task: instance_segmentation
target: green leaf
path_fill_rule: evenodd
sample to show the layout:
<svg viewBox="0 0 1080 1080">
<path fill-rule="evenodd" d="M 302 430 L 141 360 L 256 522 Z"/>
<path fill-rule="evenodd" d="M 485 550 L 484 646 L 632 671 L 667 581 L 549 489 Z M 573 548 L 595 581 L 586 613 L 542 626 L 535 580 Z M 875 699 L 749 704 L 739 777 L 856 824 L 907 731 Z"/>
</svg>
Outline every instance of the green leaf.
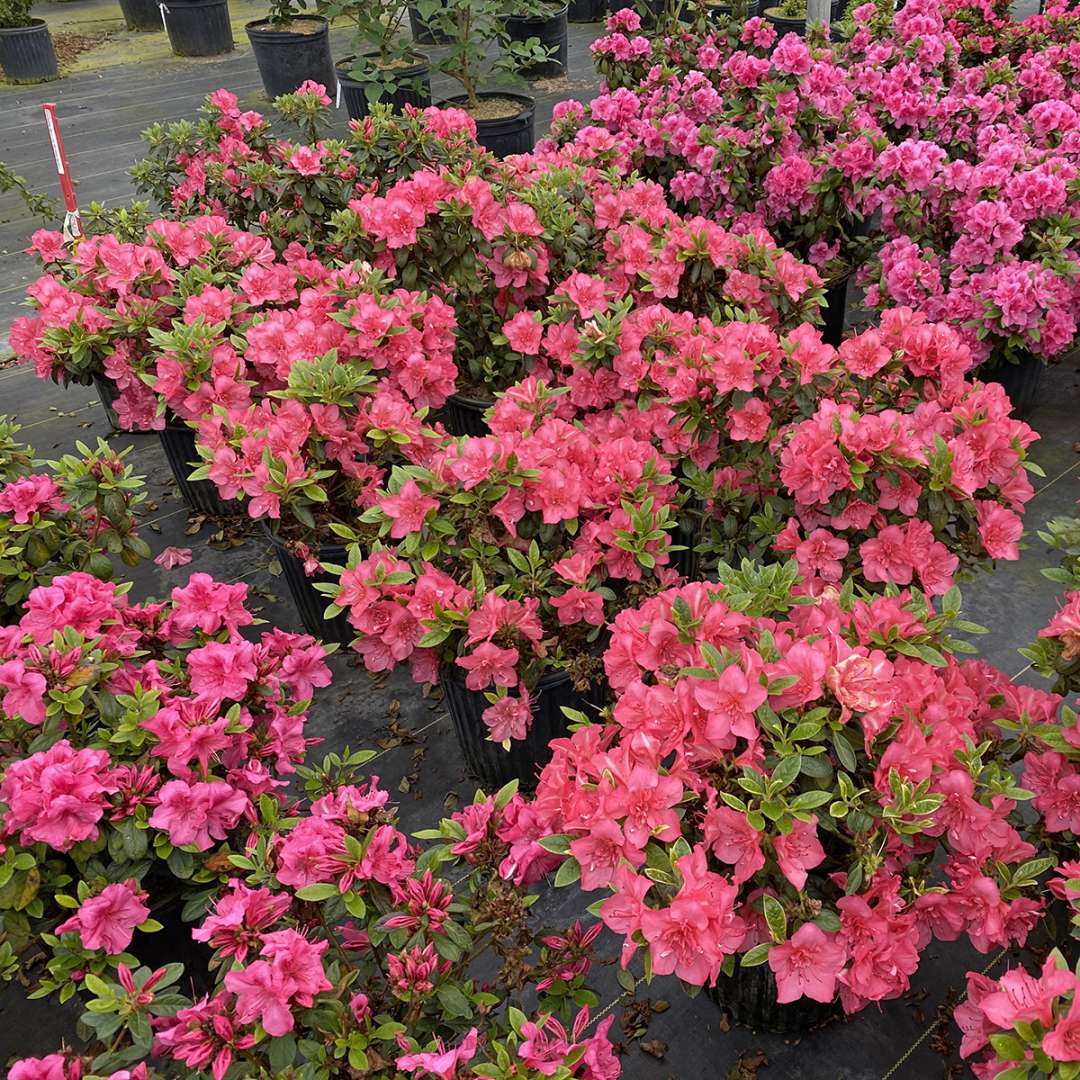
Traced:
<svg viewBox="0 0 1080 1080">
<path fill-rule="evenodd" d="M 297 890 L 295 894 L 301 900 L 317 902 L 328 899 L 339 894 L 339 889 L 337 885 L 330 883 L 315 883 Z"/>
<path fill-rule="evenodd" d="M 752 967 L 759 966 L 767 962 L 769 952 L 772 947 L 772 943 L 761 943 L 743 954 L 740 959 L 740 967 Z"/>
<path fill-rule="evenodd" d="M 572 884 L 578 881 L 581 875 L 581 868 L 576 859 L 568 858 L 560 865 L 556 874 L 554 883 L 556 887 L 559 887 Z"/>
<path fill-rule="evenodd" d="M 763 898 L 763 910 L 773 941 L 779 944 L 785 941 L 787 937 L 787 916 L 782 906 L 777 899 L 766 894 Z"/>
<path fill-rule="evenodd" d="M 468 1020 L 473 1014 L 473 1005 L 458 987 L 447 982 L 438 988 L 437 995 L 441 1005 L 449 1017 L 460 1017 Z"/>
</svg>

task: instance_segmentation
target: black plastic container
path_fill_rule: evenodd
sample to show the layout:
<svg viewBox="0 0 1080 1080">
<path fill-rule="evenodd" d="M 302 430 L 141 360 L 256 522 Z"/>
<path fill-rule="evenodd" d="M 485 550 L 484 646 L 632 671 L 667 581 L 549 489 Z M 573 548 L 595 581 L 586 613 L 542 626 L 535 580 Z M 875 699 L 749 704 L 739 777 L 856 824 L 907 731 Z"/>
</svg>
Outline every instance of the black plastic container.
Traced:
<svg viewBox="0 0 1080 1080">
<path fill-rule="evenodd" d="M 599 22 L 606 16 L 606 0 L 571 0 L 568 7 L 568 21 L 586 23 Z"/>
<path fill-rule="evenodd" d="M 28 27 L 0 29 L 0 67 L 9 80 L 22 83 L 49 81 L 59 78 L 58 62 L 48 26 L 43 19 L 33 19 Z"/>
<path fill-rule="evenodd" d="M 183 992 L 199 997 L 212 991 L 214 982 L 210 969 L 213 951 L 208 944 L 194 940 L 191 933 L 198 924 L 182 920 L 183 898 L 175 894 L 159 900 L 153 882 L 145 881 L 144 886 L 150 894 L 151 917 L 163 925 L 161 930 L 149 933 L 136 930 L 133 937 L 132 951 L 136 952 L 141 962 L 155 969 L 170 963 L 183 963 L 184 973 L 178 988 Z"/>
<path fill-rule="evenodd" d="M 562 712 L 563 706 L 578 710 L 593 718 L 606 701 L 606 683 L 595 684 L 586 694 L 576 690 L 566 672 L 556 672 L 541 679 L 531 696 L 532 720 L 526 739 L 511 741 L 509 750 L 487 739 L 488 729 L 481 716 L 489 704 L 483 692 L 467 690 L 464 683 L 464 673 L 455 668 L 444 668 L 440 680 L 446 703 L 469 773 L 489 793 L 495 792 L 511 780 L 517 779 L 523 791 L 535 789 L 539 771 L 552 758 L 551 741 L 566 736 L 571 722 Z"/>
<path fill-rule="evenodd" d="M 1016 364 L 1005 361 L 992 365 L 984 364 L 979 367 L 977 374 L 983 381 L 999 383 L 1005 390 L 1013 406 L 1012 412 L 1014 417 L 1021 420 L 1028 420 L 1035 406 L 1039 388 L 1046 365 L 1042 359 L 1030 353 L 1024 353 Z"/>
<path fill-rule="evenodd" d="M 629 9 L 641 14 L 641 5 L 635 0 L 609 0 L 608 7 L 610 12 L 614 13 L 621 10 Z M 648 13 L 655 18 L 663 14 L 665 8 L 666 0 L 645 0 L 644 5 Z"/>
<path fill-rule="evenodd" d="M 493 403 L 468 398 L 455 394 L 450 397 L 440 411 L 438 418 L 442 422 L 448 433 L 454 436 L 484 436 L 489 434 L 490 430 L 484 415 L 486 411 Z"/>
<path fill-rule="evenodd" d="M 719 976 L 716 987 L 708 990 L 713 999 L 730 1013 L 733 1022 L 757 1031 L 767 1031 L 783 1034 L 792 1034 L 809 1031 L 839 1018 L 840 1014 L 838 1003 L 820 1003 L 804 997 L 788 1004 L 778 1004 L 776 1000 L 777 990 L 774 976 L 767 963 L 745 969 L 737 964 L 731 977 Z"/>
<path fill-rule="evenodd" d="M 701 540 L 699 523 L 701 510 L 701 503 L 696 501 L 683 508 L 678 517 L 676 526 L 670 533 L 671 543 L 682 546 L 684 550 L 671 552 L 671 565 L 688 581 L 697 579 L 701 559 L 694 548 Z"/>
<path fill-rule="evenodd" d="M 846 275 L 830 283 L 825 290 L 826 307 L 822 309 L 823 325 L 821 329 L 823 341 L 837 348 L 843 340 L 847 300 L 847 291 L 850 274 Z"/>
<path fill-rule="evenodd" d="M 234 44 L 227 0 L 165 0 L 165 23 L 173 53 L 179 56 L 197 57 L 219 55 L 233 51 Z"/>
<path fill-rule="evenodd" d="M 774 26 L 779 36 L 783 36 L 788 33 L 794 33 L 801 37 L 805 37 L 806 31 L 806 17 L 787 17 L 780 14 L 778 8 L 765 8 L 761 13 L 764 20 Z"/>
<path fill-rule="evenodd" d="M 532 152 L 535 142 L 535 100 L 530 96 L 507 91 L 484 91 L 477 95 L 480 99 L 503 98 L 520 102 L 521 111 L 513 116 L 495 119 L 474 119 L 477 127 L 477 141 L 497 157 L 501 157 Z M 461 108 L 467 103 L 467 97 L 463 95 L 446 99 L 443 105 Z"/>
<path fill-rule="evenodd" d="M 281 567 L 289 592 L 306 632 L 327 643 L 349 644 L 356 635 L 344 612 L 329 620 L 324 613 L 331 602 L 327 596 L 315 588 L 316 583 L 329 583 L 337 580 L 332 576 L 321 572 L 309 577 L 304 570 L 303 562 L 287 548 L 285 544 L 264 521 L 263 527 Z M 344 566 L 347 557 L 346 548 L 339 544 L 325 544 L 319 548 L 319 561 Z"/>
<path fill-rule="evenodd" d="M 210 480 L 190 480 L 189 475 L 202 463 L 196 450 L 194 430 L 174 417 L 168 417 L 165 428 L 158 433 L 171 470 L 184 502 L 193 510 L 217 516 L 232 514 L 239 510 L 234 501 L 227 502 L 220 497 L 216 485 Z"/>
<path fill-rule="evenodd" d="M 402 111 L 406 104 L 419 108 L 425 108 L 431 104 L 430 66 L 428 58 L 417 54 L 413 65 L 395 70 L 393 74 L 399 88 L 393 93 L 384 93 L 376 100 L 380 104 L 389 104 L 397 111 Z M 349 72 L 355 64 L 356 57 L 349 56 L 336 63 L 336 77 L 348 115 L 352 119 L 362 119 L 368 115 L 369 103 L 364 82 L 350 77 Z"/>
<path fill-rule="evenodd" d="M 538 37 L 541 45 L 551 50 L 551 59 L 523 68 L 520 73 L 523 77 L 536 79 L 557 78 L 565 74 L 568 62 L 568 5 L 564 4 L 560 7 L 552 6 L 552 14 L 546 17 L 538 16 L 510 16 L 505 23 L 511 41 L 522 42 Z"/>
<path fill-rule="evenodd" d="M 121 431 L 118 417 L 114 406 L 120 392 L 112 380 L 103 375 L 93 375 L 93 384 L 99 395 L 99 400 L 106 415 L 107 420 L 113 431 Z"/>
<path fill-rule="evenodd" d="M 408 11 L 411 31 L 414 42 L 418 44 L 431 45 L 440 45 L 451 44 L 453 39 L 448 35 L 424 22 L 415 6 L 409 6 Z"/>
<path fill-rule="evenodd" d="M 120 7 L 128 29 L 134 31 L 155 31 L 164 30 L 158 0 L 119 0 Z"/>
<path fill-rule="evenodd" d="M 266 95 L 271 99 L 294 91 L 308 79 L 323 85 L 332 98 L 335 92 L 335 72 L 330 50 L 328 21 L 320 16 L 302 15 L 293 21 L 297 24 L 319 24 L 316 32 L 304 33 L 271 28 L 264 19 L 250 22 L 245 27 L 254 54 Z"/>
</svg>

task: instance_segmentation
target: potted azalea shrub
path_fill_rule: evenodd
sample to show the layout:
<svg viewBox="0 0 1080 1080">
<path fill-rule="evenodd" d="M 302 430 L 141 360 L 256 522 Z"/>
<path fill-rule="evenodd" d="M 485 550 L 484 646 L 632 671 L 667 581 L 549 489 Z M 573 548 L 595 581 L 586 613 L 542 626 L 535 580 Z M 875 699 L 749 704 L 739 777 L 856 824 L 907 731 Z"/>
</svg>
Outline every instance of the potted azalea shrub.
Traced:
<svg viewBox="0 0 1080 1080">
<path fill-rule="evenodd" d="M 534 144 L 534 100 L 531 96 L 507 90 L 480 90 L 485 75 L 512 74 L 550 59 L 552 50 L 542 45 L 537 37 L 524 42 L 511 40 L 507 23 L 509 5 L 503 0 L 420 0 L 417 9 L 427 26 L 450 40 L 447 54 L 436 65 L 436 69 L 461 85 L 462 93 L 444 102 L 462 109 L 476 122 L 478 142 L 499 157 L 530 152 Z M 545 17 L 551 14 L 545 0 L 518 0 L 513 5 L 514 15 Z M 487 55 L 493 50 L 496 58 L 489 64 Z"/>
<path fill-rule="evenodd" d="M 30 16 L 32 0 L 0 0 L 0 67 L 7 79 L 13 82 L 38 82 L 54 80 L 59 77 L 58 63 L 50 32 L 46 20 Z"/>
<path fill-rule="evenodd" d="M 646 976 L 674 974 L 690 986 L 709 987 L 740 1024 L 791 1032 L 905 993 L 928 941 L 965 936 L 981 953 L 1024 941 L 1044 912 L 1041 878 L 1056 860 L 1020 836 L 1018 803 L 1030 797 L 1009 771 L 1011 742 L 995 726 L 994 694 L 1008 679 L 981 663 L 958 663 L 948 652 L 960 595 L 946 595 L 939 614 L 919 591 L 858 600 L 850 584 L 808 605 L 793 600 L 795 564 L 760 568 L 748 562 L 737 571 L 721 567 L 720 584 L 690 583 L 616 615 L 604 664 L 616 701 L 605 723 L 582 721 L 572 735 L 556 743 L 531 807 L 551 836 L 542 846 L 565 857 L 556 880 L 605 893 L 596 909 L 607 927 L 625 938 L 623 966 L 643 951 Z"/>
<path fill-rule="evenodd" d="M 411 45 L 400 33 L 408 7 L 406 0 L 379 0 L 373 3 L 357 3 L 353 0 L 334 0 L 322 9 L 331 18 L 344 14 L 354 25 L 351 43 L 354 53 L 336 62 L 335 67 L 337 82 L 349 116 L 353 119 L 363 119 L 373 104 L 388 104 L 400 110 L 407 104 L 420 108 L 431 105 L 430 70 L 428 57 L 412 49 Z"/>
<path fill-rule="evenodd" d="M 173 53 L 179 56 L 199 57 L 220 55 L 231 52 L 235 48 L 227 0 L 169 0 L 159 5 L 159 14 L 163 19 Z"/>
<path fill-rule="evenodd" d="M 64 1001 L 76 991 L 71 973 L 137 963 L 128 952 L 134 930 L 170 925 L 171 944 L 182 946 L 180 916 L 196 917 L 234 871 L 228 857 L 242 850 L 248 820 L 260 802 L 277 805 L 283 780 L 304 757 L 306 706 L 314 688 L 330 683 L 323 650 L 312 638 L 275 629 L 249 640 L 241 631 L 256 621 L 246 607 L 247 585 L 216 582 L 207 574 L 195 573 L 163 603 L 133 604 L 124 587 L 76 571 L 30 591 L 19 619 L 5 630 L 0 685 L 0 730 L 5 751 L 0 797 L 3 806 L 0 905 L 8 938 L 28 945 L 44 934 L 53 954 L 39 985 L 40 996 L 57 990 Z"/>
<path fill-rule="evenodd" d="M 100 438 L 94 451 L 81 442 L 76 444 L 76 451 L 48 464 L 49 472 L 34 472 L 17 445 L 5 454 L 3 482 L 0 488 L 0 562 L 3 590 L 0 594 L 0 617 L 6 622 L 17 621 L 31 592 L 57 576 L 83 571 L 105 582 L 112 578 L 115 571 L 113 556 L 130 568 L 151 555 L 149 547 L 137 532 L 136 510 L 145 499 L 142 476 L 135 476 L 128 460 L 131 446 L 118 453 Z"/>
<path fill-rule="evenodd" d="M 247 23 L 245 28 L 252 48 L 267 97 L 272 100 L 295 91 L 304 83 L 313 82 L 331 90 L 335 87 L 335 73 L 329 45 L 329 20 L 318 12 L 318 4 L 305 0 L 272 0 L 268 16 Z"/>
<path fill-rule="evenodd" d="M 490 790 L 512 778 L 531 786 L 551 739 L 567 729 L 563 706 L 596 713 L 606 694 L 599 660 L 604 626 L 618 609 L 675 576 L 669 565 L 674 485 L 663 461 L 646 439 L 602 440 L 550 415 L 558 397 L 532 378 L 507 392 L 492 411 L 492 435 L 453 440 L 432 455 L 426 467 L 396 467 L 359 521 L 377 528 L 380 544 L 352 544 L 337 587 L 323 587 L 357 632 L 354 644 L 369 670 L 382 672 L 408 659 L 415 681 L 441 684 L 468 769 Z"/>
<path fill-rule="evenodd" d="M 335 338 L 322 337 L 321 346 L 337 345 L 307 360 L 292 354 L 283 387 L 257 402 L 217 408 L 198 423 L 197 448 L 203 463 L 191 475 L 198 481 L 213 483 L 223 499 L 233 500 L 264 525 L 305 628 L 316 636 L 344 644 L 354 636 L 345 619 L 323 617 L 328 603 L 315 586 L 325 578 L 325 566 L 345 561 L 341 536 L 356 537 L 348 526 L 373 500 L 386 468 L 396 463 L 424 464 L 441 439 L 426 421 L 429 404 L 445 401 L 446 387 L 431 381 L 442 365 L 444 382 L 453 387 L 453 311 L 440 300 L 398 290 L 395 295 L 365 292 L 341 309 L 341 322 L 327 318 L 327 327 L 339 333 Z M 261 324 L 269 334 L 251 339 L 278 354 L 294 333 L 310 345 L 312 323 L 300 317 Z M 401 391 L 401 383 L 420 395 L 421 405 Z M 390 373 L 376 379 L 375 363 L 390 367 Z M 359 332 L 345 332 L 351 322 Z M 263 355 L 249 350 L 249 360 Z"/>
<path fill-rule="evenodd" d="M 551 858 L 522 834 L 522 800 L 509 789 L 476 801 L 426 834 L 446 841 L 419 849 L 402 832 L 387 792 L 358 773 L 370 752 L 347 752 L 306 771 L 307 805 L 286 812 L 265 799 L 251 824 L 245 851 L 230 856 L 230 885 L 215 897 L 194 936 L 213 950 L 211 984 L 194 1002 L 176 984 L 180 965 L 152 968 L 135 955 L 99 971 L 103 949 L 87 951 L 86 976 L 66 968 L 64 985 L 78 990 L 90 1039 L 84 1047 L 14 1064 L 12 1078 L 100 1075 L 118 1080 L 145 1080 L 163 1073 L 218 1080 L 228 1075 L 271 1077 L 311 1073 L 339 1080 L 366 1074 L 404 1077 L 513 1076 L 526 1080 L 617 1080 L 621 1066 L 608 1036 L 613 1016 L 594 1024 L 591 1010 L 599 1001 L 586 982 L 599 925 L 541 926 L 531 911 L 537 896 L 497 872 L 521 848 L 523 865 L 534 872 Z M 125 912 L 111 922 L 118 932 L 135 916 Z M 84 900 L 71 920 L 83 918 Z"/>
</svg>

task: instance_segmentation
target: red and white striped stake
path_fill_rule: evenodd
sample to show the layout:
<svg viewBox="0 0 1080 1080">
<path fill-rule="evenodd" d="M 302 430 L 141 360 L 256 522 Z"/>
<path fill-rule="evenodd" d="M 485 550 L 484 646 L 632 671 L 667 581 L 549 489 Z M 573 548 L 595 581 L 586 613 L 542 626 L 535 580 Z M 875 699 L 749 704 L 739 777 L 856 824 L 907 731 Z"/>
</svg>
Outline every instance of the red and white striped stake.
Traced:
<svg viewBox="0 0 1080 1080">
<path fill-rule="evenodd" d="M 82 238 L 83 232 L 75 193 L 56 116 L 56 103 L 47 102 L 42 105 L 66 209 L 63 233 L 66 240 L 76 241 Z"/>
</svg>

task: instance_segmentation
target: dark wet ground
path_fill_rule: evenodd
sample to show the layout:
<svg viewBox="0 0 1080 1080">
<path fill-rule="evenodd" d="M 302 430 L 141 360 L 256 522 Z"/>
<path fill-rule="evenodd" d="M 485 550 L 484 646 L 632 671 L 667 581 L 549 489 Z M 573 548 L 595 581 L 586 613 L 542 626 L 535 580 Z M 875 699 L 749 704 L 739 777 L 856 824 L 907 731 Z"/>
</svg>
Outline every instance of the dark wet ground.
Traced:
<svg viewBox="0 0 1080 1080">
<path fill-rule="evenodd" d="M 916 1080 L 965 1075 L 948 1051 L 959 1039 L 952 1024 L 930 1032 L 939 1005 L 963 992 L 965 972 L 996 960 L 956 945 L 935 945 L 926 951 L 911 996 L 867 1009 L 853 1019 L 794 1039 L 730 1028 L 717 1006 L 705 996 L 688 999 L 677 984 L 662 980 L 637 992 L 658 1005 L 643 1035 L 619 1034 L 625 1005 L 610 962 L 595 972 L 595 986 L 619 1019 L 611 1034 L 626 1041 L 623 1076 L 630 1080 L 772 1080 Z M 138 131 L 155 120 L 191 116 L 207 92 L 224 84 L 255 107 L 260 84 L 247 48 L 223 60 L 115 67 L 96 75 L 77 75 L 47 87 L 5 92 L 0 98 L 0 156 L 41 189 L 53 192 L 55 177 L 40 118 L 40 101 L 57 100 L 74 176 L 81 179 L 80 198 L 122 203 L 132 195 L 124 171 L 139 155 Z M 423 697 L 406 673 L 374 680 L 344 656 L 331 658 L 336 680 L 314 703 L 309 731 L 325 740 L 320 750 L 364 746 L 379 750 L 371 768 L 398 798 L 406 828 L 421 829 L 473 796 L 448 719 L 438 702 Z M 1039 572 L 1057 561 L 1034 534 L 1049 518 L 1070 513 L 1080 495 L 1080 458 L 1075 450 L 1080 412 L 1080 373 L 1075 358 L 1047 373 L 1032 421 L 1043 437 L 1031 454 L 1047 472 L 1027 510 L 1028 546 L 1022 559 L 964 586 L 967 617 L 992 629 L 980 642 L 981 656 L 1014 675 L 1026 665 L 1016 649 L 1031 640 L 1057 606 L 1058 589 Z M 271 625 L 300 630 L 277 565 L 257 530 L 245 536 L 190 517 L 176 494 L 156 435 L 120 435 L 113 443 L 133 446 L 132 459 L 151 491 L 141 531 L 156 553 L 168 545 L 193 548 L 193 563 L 168 573 L 148 561 L 130 572 L 136 597 L 161 596 L 195 570 L 207 571 L 222 581 L 247 581 L 254 610 Z M 25 368 L 0 369 L 0 411 L 16 416 L 40 457 L 58 456 L 78 440 L 110 435 L 93 389 L 63 389 L 37 381 Z M 18 987 L 0 991 L 0 1058 L 48 1053 L 73 1034 L 72 1010 L 25 1000 Z M 7 329 L 35 266 L 19 253 L 32 227 L 3 195 L 0 210 L 0 272 L 0 332 Z M 544 130 L 554 101 L 570 96 L 588 97 L 593 83 L 587 48 L 598 27 L 571 27 L 570 79 L 536 90 L 538 131 Z M 544 920 L 572 920 L 585 905 L 573 889 L 549 890 L 538 907 Z M 650 1009 L 638 1005 L 628 1016 L 626 1028 L 638 1032 Z M 606 957 L 617 955 L 611 937 L 601 939 Z M 450 87 L 434 85 L 436 99 Z"/>
</svg>

